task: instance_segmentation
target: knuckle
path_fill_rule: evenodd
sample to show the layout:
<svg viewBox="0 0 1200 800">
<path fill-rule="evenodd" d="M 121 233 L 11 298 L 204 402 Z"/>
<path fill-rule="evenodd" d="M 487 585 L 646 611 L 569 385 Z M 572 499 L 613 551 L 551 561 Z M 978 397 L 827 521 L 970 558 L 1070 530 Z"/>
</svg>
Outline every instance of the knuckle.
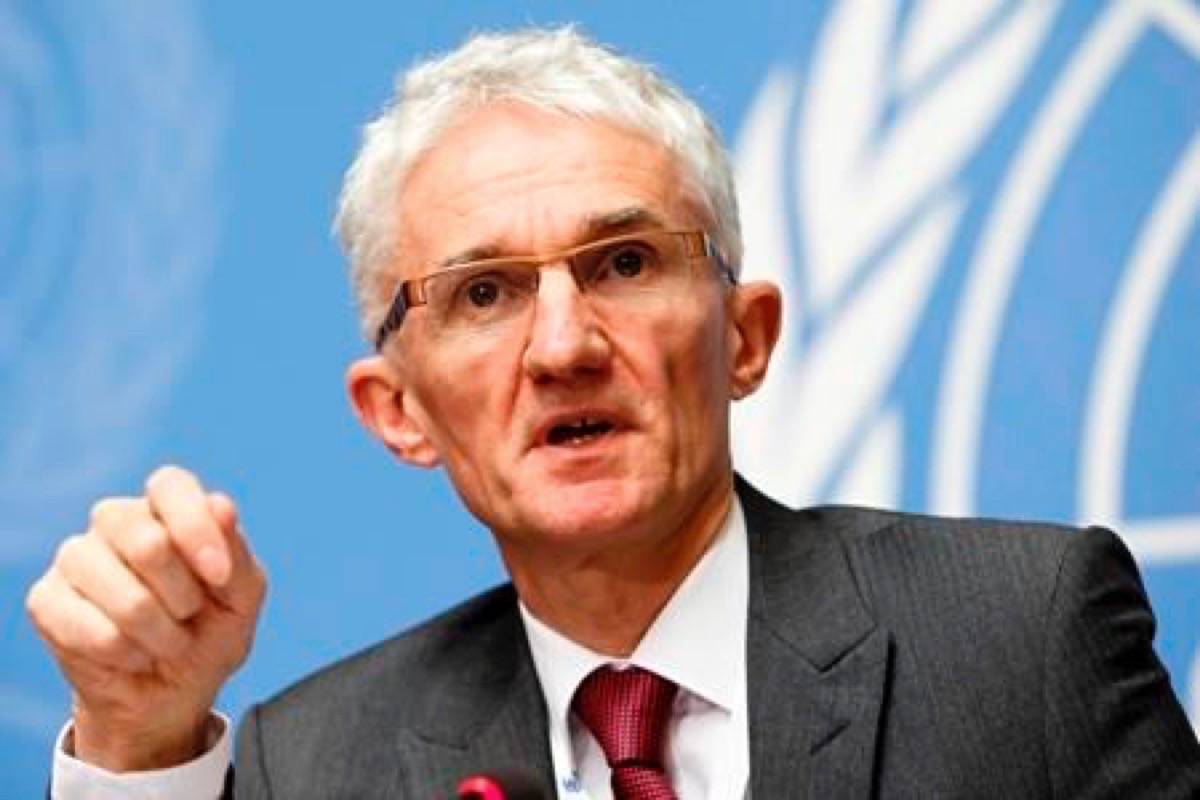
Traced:
<svg viewBox="0 0 1200 800">
<path fill-rule="evenodd" d="M 169 489 L 173 485 L 190 477 L 191 473 L 176 465 L 168 464 L 156 468 L 147 478 L 145 486 L 147 493 L 153 493 Z"/>
<path fill-rule="evenodd" d="M 128 642 L 115 625 L 105 625 L 91 631 L 89 638 L 89 648 L 94 655 L 101 659 L 108 661 L 115 661 L 123 657 L 128 649 Z"/>
<path fill-rule="evenodd" d="M 140 629 L 152 623 L 155 617 L 154 600 L 147 591 L 133 591 L 128 593 L 118 601 L 114 603 L 111 613 L 114 619 L 123 629 Z"/>
<path fill-rule="evenodd" d="M 91 507 L 89 516 L 92 526 L 97 528 L 109 525 L 127 513 L 129 503 L 127 498 L 106 497 L 95 502 Z"/>
<path fill-rule="evenodd" d="M 42 639 L 53 648 L 58 648 L 74 628 L 74 624 L 66 613 L 67 609 L 63 587 L 49 573 L 33 583 L 26 597 L 26 608 L 28 616 L 33 626 Z"/>
<path fill-rule="evenodd" d="M 48 590 L 46 581 L 44 577 L 34 582 L 27 593 L 25 600 L 25 608 L 30 618 L 39 629 L 43 629 L 43 616 L 47 601 L 46 594 Z"/>
<path fill-rule="evenodd" d="M 93 503 L 89 511 L 89 517 L 94 525 L 102 524 L 105 519 L 112 513 L 114 502 L 113 498 L 101 498 Z"/>
<path fill-rule="evenodd" d="M 170 542 L 165 530 L 149 519 L 131 527 L 128 532 L 124 546 L 124 555 L 132 564 L 141 569 L 161 569 L 169 563 L 171 556 Z"/>
<path fill-rule="evenodd" d="M 60 566 L 69 567 L 75 563 L 87 546 L 85 536 L 77 534 L 68 537 L 60 543 L 55 554 L 54 563 Z"/>
</svg>

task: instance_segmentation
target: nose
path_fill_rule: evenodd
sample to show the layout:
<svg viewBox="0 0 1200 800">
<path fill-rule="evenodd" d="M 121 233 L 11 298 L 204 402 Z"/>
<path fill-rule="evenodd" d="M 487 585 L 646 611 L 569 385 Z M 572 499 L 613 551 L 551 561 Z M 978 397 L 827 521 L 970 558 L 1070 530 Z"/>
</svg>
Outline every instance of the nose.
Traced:
<svg viewBox="0 0 1200 800">
<path fill-rule="evenodd" d="M 563 268 L 543 267 L 541 274 L 527 346 L 524 355 L 524 365 L 527 372 L 535 381 L 576 380 L 606 370 L 611 354 L 611 345 L 587 298 L 582 292 L 570 270 Z"/>
</svg>

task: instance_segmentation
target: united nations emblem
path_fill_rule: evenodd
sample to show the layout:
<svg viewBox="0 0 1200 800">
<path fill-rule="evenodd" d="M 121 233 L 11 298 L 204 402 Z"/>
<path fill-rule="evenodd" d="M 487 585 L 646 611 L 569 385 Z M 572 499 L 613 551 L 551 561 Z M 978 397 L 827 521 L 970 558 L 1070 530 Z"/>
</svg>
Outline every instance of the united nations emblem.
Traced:
<svg viewBox="0 0 1200 800">
<path fill-rule="evenodd" d="M 225 92 L 192 12 L 182 4 L 53 3 L 0 6 L 0 300 L 0 566 L 18 566 L 43 557 L 46 547 L 79 525 L 81 512 L 138 458 L 200 324 L 196 301 L 210 270 L 217 233 L 215 170 L 224 122 Z M 61 709 L 42 705 L 34 692 L 6 685 L 0 680 L 0 727 L 37 736 L 61 723 Z M 21 570 L 13 569 L 3 588 L 15 598 L 27 589 Z"/>
<path fill-rule="evenodd" d="M 761 393 L 735 410 L 735 462 L 751 479 L 785 502 L 848 501 L 961 514 L 1023 515 L 1111 525 L 1120 531 L 1144 567 L 1163 625 L 1158 647 L 1180 683 L 1191 673 L 1193 718 L 1200 718 L 1200 673 L 1194 607 L 1200 569 L 1200 211 L 1200 8 L 1191 3 L 939 2 L 844 0 L 832 4 L 810 50 L 771 67 L 740 132 L 738 163 L 747 246 L 746 275 L 768 277 L 784 286 L 788 314 L 776 370 Z"/>
</svg>

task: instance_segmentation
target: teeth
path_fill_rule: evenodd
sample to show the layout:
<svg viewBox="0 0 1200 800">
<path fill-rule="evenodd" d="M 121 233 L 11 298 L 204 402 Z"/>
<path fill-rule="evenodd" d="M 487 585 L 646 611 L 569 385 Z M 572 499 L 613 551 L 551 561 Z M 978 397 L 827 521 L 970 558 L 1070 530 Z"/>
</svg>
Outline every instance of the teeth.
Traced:
<svg viewBox="0 0 1200 800">
<path fill-rule="evenodd" d="M 554 426 L 548 437 L 551 444 L 576 443 L 604 434 L 611 430 L 613 426 L 601 418 L 585 417 L 584 416 L 574 421 Z"/>
</svg>

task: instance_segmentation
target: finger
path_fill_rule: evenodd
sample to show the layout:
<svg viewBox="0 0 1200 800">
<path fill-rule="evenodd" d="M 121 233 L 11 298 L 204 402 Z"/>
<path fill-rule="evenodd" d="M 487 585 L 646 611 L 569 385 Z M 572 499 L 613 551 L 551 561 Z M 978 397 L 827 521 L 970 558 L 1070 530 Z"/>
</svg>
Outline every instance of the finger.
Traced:
<svg viewBox="0 0 1200 800">
<path fill-rule="evenodd" d="M 213 516 L 204 490 L 193 474 L 177 467 L 164 467 L 155 471 L 146 482 L 147 498 L 151 509 L 169 531 L 173 542 L 189 565 L 211 587 L 222 587 L 230 579 L 232 568 L 228 547 L 217 520 Z"/>
<path fill-rule="evenodd" d="M 145 672 L 151 670 L 152 660 L 136 643 L 121 633 L 117 626 L 94 605 L 76 592 L 65 580 L 57 570 L 52 568 L 31 589 L 27 598 L 27 609 L 36 629 L 42 637 L 59 656 L 65 667 L 71 662 L 82 661 L 103 667 L 131 672 Z"/>
<path fill-rule="evenodd" d="M 98 531 L 117 555 L 154 594 L 174 619 L 182 622 L 190 619 L 201 611 L 206 601 L 205 590 L 173 543 L 169 532 L 159 521 L 152 517 L 147 506 L 143 512 L 123 525 Z"/>
<path fill-rule="evenodd" d="M 221 528 L 231 559 L 231 578 L 217 593 L 220 600 L 234 611 L 243 614 L 254 614 L 261 604 L 265 591 L 266 580 L 264 571 L 250 550 L 248 542 L 238 520 L 237 507 L 229 497 L 221 493 L 211 493 L 209 497 L 209 504 L 215 518 L 221 521 Z"/>
<path fill-rule="evenodd" d="M 117 557 L 104 540 L 94 536 L 69 538 L 63 545 L 55 564 L 56 570 L 81 597 L 87 600 L 115 625 L 121 634 L 135 642 L 150 655 L 168 660 L 176 657 L 186 649 L 192 639 L 187 629 L 172 617 L 151 590 Z"/>
<path fill-rule="evenodd" d="M 229 496 L 222 492 L 210 492 L 208 496 L 210 510 L 220 527 L 225 530 L 235 530 L 239 522 L 239 514 L 235 503 Z"/>
</svg>

